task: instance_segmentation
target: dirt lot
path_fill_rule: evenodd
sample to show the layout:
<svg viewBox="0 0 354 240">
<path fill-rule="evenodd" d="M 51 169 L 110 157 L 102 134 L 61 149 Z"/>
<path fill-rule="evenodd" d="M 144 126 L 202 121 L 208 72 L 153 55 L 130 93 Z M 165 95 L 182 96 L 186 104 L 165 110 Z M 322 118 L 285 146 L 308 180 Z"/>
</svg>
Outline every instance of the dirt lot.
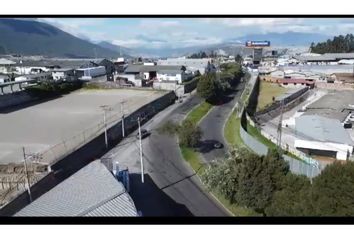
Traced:
<svg viewBox="0 0 354 240">
<path fill-rule="evenodd" d="M 103 122 L 103 111 L 100 106 L 107 105 L 112 109 L 107 112 L 107 119 L 117 120 L 121 118 L 121 102 L 124 101 L 124 113 L 128 114 L 145 104 L 165 94 L 166 92 L 119 89 L 114 89 L 110 90 L 79 90 L 63 97 L 17 110 L 0 113 L 0 164 L 5 164 L 13 162 L 21 162 L 23 159 L 22 147 L 25 147 L 27 153 L 34 153 L 43 151 L 54 145 L 81 133 L 86 129 L 91 129 Z"/>
</svg>

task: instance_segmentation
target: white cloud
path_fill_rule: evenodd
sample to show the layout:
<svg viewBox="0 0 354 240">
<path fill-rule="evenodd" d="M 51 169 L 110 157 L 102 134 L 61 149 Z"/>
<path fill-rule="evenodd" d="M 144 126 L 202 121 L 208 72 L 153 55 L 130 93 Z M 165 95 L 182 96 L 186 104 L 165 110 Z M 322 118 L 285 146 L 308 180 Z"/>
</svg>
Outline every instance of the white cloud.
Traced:
<svg viewBox="0 0 354 240">
<path fill-rule="evenodd" d="M 303 20 L 302 18 L 209 18 L 207 19 L 201 19 L 202 22 L 209 23 L 220 23 L 227 26 L 232 27 L 242 27 L 253 26 L 262 27 L 280 25 L 298 24 L 304 21 Z"/>
<path fill-rule="evenodd" d="M 96 27 L 101 25 L 104 23 L 105 19 L 87 19 L 85 18 L 81 19 L 77 19 L 55 18 L 38 18 L 37 21 L 44 22 L 59 28 L 60 29 L 73 35 L 80 38 L 94 40 L 104 39 L 105 37 L 105 33 L 94 31 L 88 31 L 83 29 L 83 27 Z"/>
<path fill-rule="evenodd" d="M 140 21 L 139 27 L 144 28 L 142 29 L 149 28 L 156 29 L 160 28 L 173 27 L 180 26 L 180 22 L 179 21 L 171 20 L 147 20 L 145 19 Z"/>
</svg>

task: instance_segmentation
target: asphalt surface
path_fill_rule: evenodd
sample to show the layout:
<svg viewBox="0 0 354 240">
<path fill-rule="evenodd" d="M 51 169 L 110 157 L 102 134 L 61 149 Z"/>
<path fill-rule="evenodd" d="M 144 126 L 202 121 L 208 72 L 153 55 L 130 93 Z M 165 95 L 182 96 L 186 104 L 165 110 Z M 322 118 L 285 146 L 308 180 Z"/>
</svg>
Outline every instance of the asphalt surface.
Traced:
<svg viewBox="0 0 354 240">
<path fill-rule="evenodd" d="M 236 103 L 240 97 L 245 86 L 245 80 L 244 82 L 240 82 L 235 91 L 228 94 L 224 100 L 223 104 L 215 106 L 202 120 L 199 125 L 203 131 L 203 135 L 201 145 L 199 149 L 205 161 L 210 162 L 215 159 L 222 158 L 228 153 L 228 146 L 223 133 L 224 129 L 223 129 L 229 115 Z M 223 143 L 223 147 L 219 149 L 215 148 L 214 144 L 218 142 Z"/>
<path fill-rule="evenodd" d="M 117 147 L 113 149 L 103 157 L 103 161 L 108 165 L 113 161 L 119 162 L 119 165 L 128 167 L 131 174 L 130 181 L 130 193 L 135 203 L 138 210 L 142 211 L 143 216 L 229 216 L 229 214 L 220 203 L 217 202 L 208 192 L 204 190 L 200 181 L 188 164 L 183 160 L 178 146 L 176 137 L 158 133 L 156 129 L 169 119 L 177 122 L 183 120 L 186 114 L 202 100 L 193 95 L 186 99 L 181 103 L 176 103 L 158 114 L 151 120 L 141 127 L 151 131 L 151 135 L 143 140 L 144 183 L 141 183 L 141 174 L 139 152 L 139 143 L 135 136 L 137 132 L 133 133 L 121 142 Z"/>
</svg>

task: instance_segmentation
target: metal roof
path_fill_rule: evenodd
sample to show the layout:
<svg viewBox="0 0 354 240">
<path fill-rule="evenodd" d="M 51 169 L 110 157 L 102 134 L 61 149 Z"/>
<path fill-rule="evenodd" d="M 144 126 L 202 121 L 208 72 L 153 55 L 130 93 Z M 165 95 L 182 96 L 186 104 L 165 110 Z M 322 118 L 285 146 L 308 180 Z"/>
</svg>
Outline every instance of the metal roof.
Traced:
<svg viewBox="0 0 354 240">
<path fill-rule="evenodd" d="M 118 182 L 108 169 L 98 159 L 89 164 L 67 179 L 15 214 L 15 216 L 137 216 L 137 211 L 132 200 L 122 184 Z"/>
<path fill-rule="evenodd" d="M 17 63 L 15 62 L 4 58 L 0 58 L 0 65 L 13 65 Z"/>
<path fill-rule="evenodd" d="M 183 67 L 182 65 L 128 65 L 124 72 L 127 73 L 137 73 L 146 72 L 150 72 L 171 71 L 181 71 Z"/>
<path fill-rule="evenodd" d="M 301 136 L 305 136 L 310 140 L 316 141 L 337 143 L 346 144 L 353 146 L 354 145 L 353 141 L 342 125 L 339 120 L 327 118 L 322 116 L 314 115 L 303 115 L 296 118 L 295 123 L 296 134 L 301 138 Z"/>
</svg>

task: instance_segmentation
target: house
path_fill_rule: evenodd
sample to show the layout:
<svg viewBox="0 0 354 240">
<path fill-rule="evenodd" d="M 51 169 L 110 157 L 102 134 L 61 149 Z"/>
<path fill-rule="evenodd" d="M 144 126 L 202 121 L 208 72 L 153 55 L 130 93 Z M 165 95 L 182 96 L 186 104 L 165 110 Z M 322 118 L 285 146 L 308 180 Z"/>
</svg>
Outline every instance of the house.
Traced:
<svg viewBox="0 0 354 240">
<path fill-rule="evenodd" d="M 11 81 L 9 76 L 8 75 L 0 74 L 0 84 L 4 83 L 9 82 Z"/>
<path fill-rule="evenodd" d="M 194 74 L 196 74 L 197 70 L 200 74 L 203 74 L 209 72 L 214 72 L 217 70 L 216 69 L 211 58 L 196 59 L 180 58 L 170 58 L 163 60 L 159 60 L 157 61 L 157 65 L 174 66 L 178 65 L 181 66 L 185 66 L 186 70 L 190 70 Z"/>
<path fill-rule="evenodd" d="M 148 82 L 155 81 L 174 81 L 180 83 L 189 79 L 193 78 L 194 74 L 190 71 L 186 71 L 186 67 L 179 65 L 148 65 L 137 64 L 133 65 L 130 65 L 126 68 L 124 73 L 127 75 L 133 75 L 137 79 L 142 79 Z"/>
<path fill-rule="evenodd" d="M 353 148 L 354 144 L 353 141 L 338 119 L 331 119 L 326 117 L 315 115 L 303 115 L 296 118 L 295 121 L 295 128 L 296 134 L 295 147 L 299 150 L 305 152 L 306 154 L 340 160 L 347 160 L 353 153 Z"/>
<path fill-rule="evenodd" d="M 53 80 L 57 81 L 61 80 L 62 81 L 73 81 L 77 80 L 77 78 L 75 70 L 72 68 L 58 68 L 60 69 L 55 69 L 51 71 Z"/>
<path fill-rule="evenodd" d="M 0 58 L 0 73 L 9 73 L 13 71 L 14 69 L 14 65 L 15 67 L 16 62 L 3 58 Z"/>
<path fill-rule="evenodd" d="M 139 215 L 133 201 L 122 183 L 118 181 L 114 175 L 102 164 L 100 159 L 92 162 L 50 190 L 28 205 L 16 213 L 14 216 L 44 216 L 48 217 L 61 216 L 113 217 L 128 216 L 134 217 Z"/>
<path fill-rule="evenodd" d="M 78 79 L 83 80 L 91 80 L 97 77 L 103 76 L 106 75 L 106 68 L 103 66 L 99 66 L 95 67 L 85 67 L 76 69 L 76 72 Z"/>
</svg>

